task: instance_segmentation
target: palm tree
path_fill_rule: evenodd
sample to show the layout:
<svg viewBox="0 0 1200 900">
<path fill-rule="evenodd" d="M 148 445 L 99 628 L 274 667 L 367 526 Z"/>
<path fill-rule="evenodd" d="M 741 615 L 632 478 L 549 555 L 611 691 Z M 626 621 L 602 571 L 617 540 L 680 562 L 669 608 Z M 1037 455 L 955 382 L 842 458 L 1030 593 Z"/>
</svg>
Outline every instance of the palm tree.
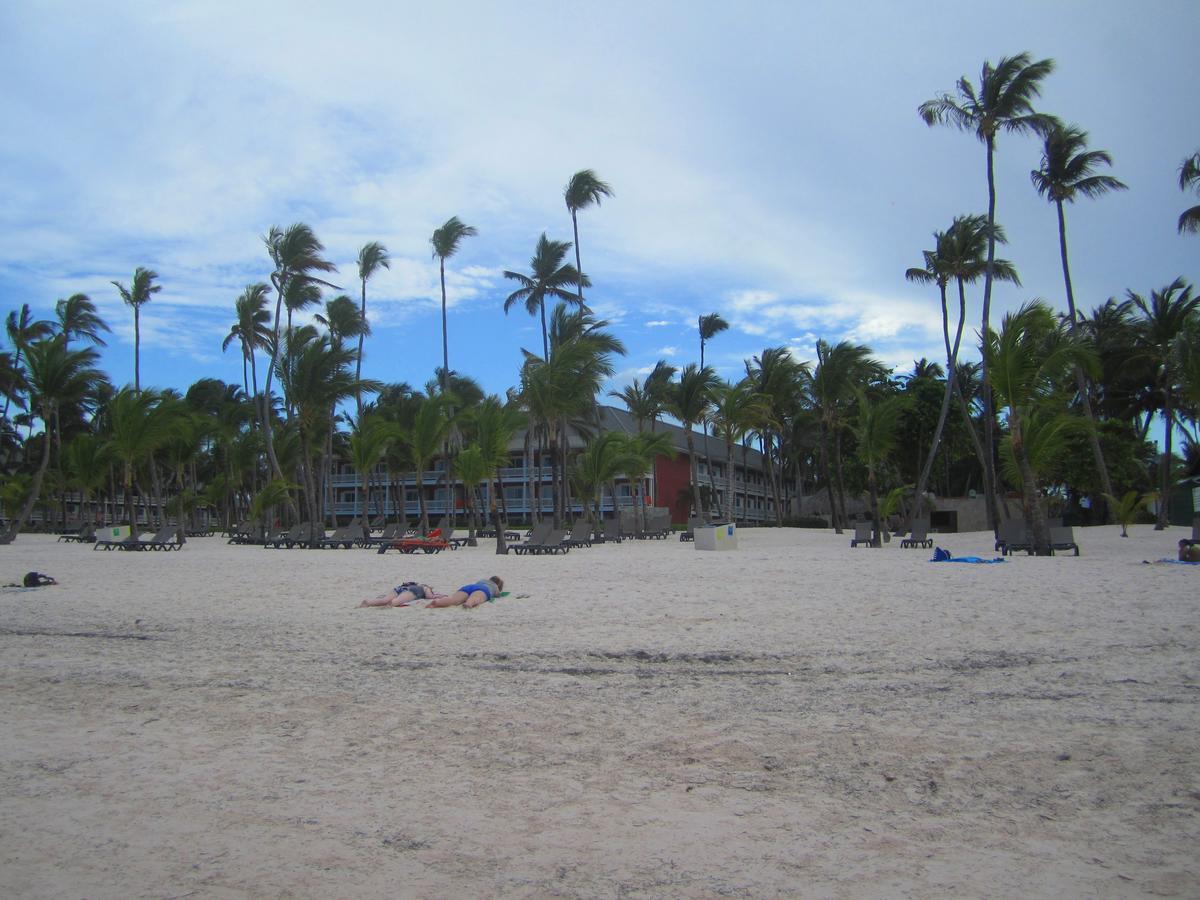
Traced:
<svg viewBox="0 0 1200 900">
<path fill-rule="evenodd" d="M 705 365 L 705 353 L 706 343 L 716 335 L 728 329 L 728 323 L 717 312 L 699 316 L 698 321 L 698 327 L 700 346 L 700 364 L 702 369 Z M 716 492 L 714 469 L 711 463 L 708 441 L 708 421 L 702 421 L 701 425 L 703 437 L 705 458 L 710 460 L 708 468 L 709 477 L 710 495 L 715 498 Z"/>
<path fill-rule="evenodd" d="M 445 261 L 456 253 L 465 238 L 477 235 L 477 229 L 463 223 L 455 216 L 453 216 L 434 232 L 430 240 L 433 250 L 433 256 L 439 259 L 443 349 L 443 379 L 442 390 L 446 391 L 445 379 L 449 372 L 447 318 L 447 306 L 445 280 Z"/>
<path fill-rule="evenodd" d="M 122 482 L 125 512 L 133 536 L 138 532 L 137 511 L 133 498 L 134 478 L 138 468 L 149 461 L 152 455 L 170 435 L 167 418 L 154 414 L 161 399 L 153 392 L 140 393 L 126 388 L 117 393 L 110 402 L 107 409 L 109 451 L 117 457 L 122 465 Z"/>
<path fill-rule="evenodd" d="M 156 272 L 142 267 L 136 267 L 129 288 L 116 281 L 111 282 L 118 290 L 125 304 L 132 307 L 134 312 L 135 340 L 135 390 L 140 391 L 140 308 L 150 300 L 152 295 L 161 291 L 161 286 L 153 283 L 158 276 Z"/>
<path fill-rule="evenodd" d="M 104 376 L 95 366 L 98 359 L 97 353 L 93 348 L 70 349 L 63 337 L 59 335 L 30 343 L 25 348 L 32 411 L 42 420 L 44 427 L 42 457 L 21 510 L 11 521 L 8 530 L 0 539 L 0 543 L 11 543 L 27 521 L 39 496 L 50 460 L 52 424 L 57 420 L 59 409 L 65 405 L 76 403 L 83 399 Z"/>
<path fill-rule="evenodd" d="M 582 274 L 577 216 L 578 211 L 592 205 L 600 205 L 602 198 L 615 196 L 612 188 L 597 177 L 593 170 L 585 169 L 574 174 L 564 189 L 564 199 L 572 219 L 576 260 L 576 270 Z M 584 302 L 583 289 L 591 284 L 582 277 L 577 283 L 578 293 L 578 302 L 581 306 Z"/>
<path fill-rule="evenodd" d="M 271 358 L 265 379 L 261 413 L 261 421 L 268 458 L 277 479 L 286 481 L 275 451 L 271 413 L 272 407 L 271 392 L 272 380 L 277 371 L 281 346 L 281 318 L 285 296 L 307 286 L 323 286 L 338 289 L 312 274 L 337 271 L 336 266 L 323 258 L 324 247 L 308 225 L 295 222 L 285 230 L 273 225 L 263 239 L 274 267 L 270 280 L 276 291 L 276 302 L 270 346 Z"/>
<path fill-rule="evenodd" d="M 733 444 L 741 442 L 757 421 L 761 421 L 768 417 L 770 412 L 770 398 L 757 392 L 752 380 L 747 377 L 735 384 L 723 382 L 714 390 L 711 417 L 715 433 L 724 440 L 729 469 L 728 521 L 735 519 L 734 503 Z M 745 468 L 743 464 L 743 477 L 745 477 Z"/>
<path fill-rule="evenodd" d="M 758 433 L 775 508 L 777 525 L 783 523 L 783 507 L 780 468 L 775 462 L 775 448 L 777 443 L 781 453 L 785 427 L 799 403 L 804 383 L 812 379 L 808 363 L 797 361 L 786 347 L 767 348 L 745 364 L 746 372 L 755 392 L 765 397 L 765 402 L 752 417 L 749 429 Z M 743 453 L 743 471 L 745 471 L 745 453 Z"/>
<path fill-rule="evenodd" d="M 707 507 L 701 502 L 698 463 L 694 445 L 692 427 L 705 418 L 711 405 L 713 393 L 719 385 L 719 380 L 711 368 L 692 363 L 684 367 L 674 388 L 671 406 L 671 412 L 680 422 L 684 429 L 689 457 L 691 490 L 696 513 L 702 516 L 706 524 L 710 521 Z"/>
<path fill-rule="evenodd" d="M 324 312 L 314 314 L 315 321 L 327 328 L 332 344 L 339 347 L 343 347 L 346 339 L 367 336 L 371 333 L 369 323 L 362 316 L 358 307 L 351 298 L 345 295 L 339 295 L 326 301 Z"/>
<path fill-rule="evenodd" d="M 867 471 L 869 501 L 872 515 L 873 533 L 871 545 L 879 548 L 882 544 L 882 537 L 878 482 L 878 470 L 895 450 L 899 434 L 899 428 L 905 407 L 905 397 L 898 395 L 875 401 L 869 400 L 865 391 L 860 388 L 856 393 L 858 413 L 854 431 L 857 442 L 856 452 Z"/>
<path fill-rule="evenodd" d="M 86 340 L 96 346 L 105 347 L 106 343 L 101 336 L 101 332 L 111 332 L 110 328 L 98 313 L 96 306 L 86 294 L 79 293 L 56 302 L 56 315 L 59 326 L 59 333 L 64 335 L 68 342 L 77 338 Z"/>
<path fill-rule="evenodd" d="M 1035 553 L 1046 556 L 1050 553 L 1049 536 L 1044 510 L 1038 500 L 1038 488 L 1027 441 L 1026 420 L 1033 416 L 1035 407 L 1053 392 L 1074 365 L 1095 368 L 1095 356 L 1062 327 L 1049 307 L 1042 301 L 1034 301 L 1005 316 L 999 333 L 988 331 L 984 341 L 984 355 L 995 376 L 993 384 L 999 402 L 1006 408 L 1011 448 L 1020 475 L 1024 517 L 1032 535 Z"/>
<path fill-rule="evenodd" d="M 361 248 L 358 259 L 358 269 L 361 285 L 361 303 L 360 314 L 364 323 L 368 322 L 366 294 L 367 282 L 380 268 L 390 269 L 390 258 L 386 248 L 381 242 L 369 242 Z M 364 337 L 369 333 L 365 331 L 358 335 L 358 343 L 355 374 L 355 379 L 361 379 L 361 372 Z M 356 413 L 361 416 L 362 404 L 361 395 L 356 395 Z"/>
<path fill-rule="evenodd" d="M 1200 189 L 1200 150 L 1184 160 L 1180 167 L 1179 184 L 1181 191 L 1194 190 Z M 1194 233 L 1200 231 L 1200 206 L 1194 206 L 1184 211 L 1179 217 L 1177 228 L 1179 233 L 1190 232 Z"/>
<path fill-rule="evenodd" d="M 19 374 L 22 370 L 22 355 L 33 341 L 48 337 L 53 332 L 53 324 L 43 320 L 34 320 L 28 304 L 23 304 L 20 311 L 10 311 L 6 319 L 6 332 L 15 350 L 12 362 L 12 370 Z M 3 418 L 7 419 L 9 411 L 11 396 L 7 396 L 3 412 Z"/>
<path fill-rule="evenodd" d="M 1040 96 L 1040 82 L 1054 70 L 1054 60 L 1046 59 L 1034 62 L 1026 52 L 1012 57 L 1002 57 L 995 67 L 985 61 L 982 67 L 978 91 L 964 75 L 957 83 L 957 98 L 945 92 L 920 106 L 918 112 L 927 125 L 950 124 L 963 131 L 972 131 L 986 147 L 988 198 L 987 228 L 988 250 L 985 270 L 981 334 L 986 335 L 990 328 L 990 310 L 994 269 L 996 206 L 994 171 L 995 140 L 998 132 L 1046 134 L 1056 121 L 1054 117 L 1034 111 L 1033 101 Z M 992 484 L 996 481 L 992 452 L 995 424 L 991 398 L 990 373 L 985 362 L 982 374 L 986 455 L 985 468 Z M 994 530 L 998 527 L 996 497 L 989 495 L 989 526 Z"/>
<path fill-rule="evenodd" d="M 933 462 L 940 444 L 952 395 L 961 390 L 957 377 L 959 352 L 966 315 L 965 284 L 975 282 L 987 270 L 984 254 L 990 231 L 996 243 L 1008 243 L 1001 225 L 989 229 L 985 217 L 978 215 L 956 216 L 947 232 L 934 232 L 935 249 L 924 253 L 925 269 L 912 268 L 906 271 L 906 278 L 911 281 L 937 284 L 940 293 L 944 345 L 947 357 L 947 377 L 941 410 L 928 457 L 917 482 L 914 517 L 921 514 Z M 995 494 L 992 479 L 995 475 L 988 468 L 989 451 L 978 440 L 965 401 L 962 406 L 969 434 L 976 448 L 984 478 L 985 498 L 990 516 L 994 516 Z M 958 319 L 953 342 L 950 337 L 946 288 L 950 278 L 955 279 L 958 291 Z M 993 278 L 1020 285 L 1019 275 L 1008 260 L 992 258 Z"/>
<path fill-rule="evenodd" d="M 351 464 L 361 478 L 363 500 L 359 508 L 364 536 L 367 532 L 370 506 L 370 475 L 386 455 L 389 445 L 394 438 L 395 432 L 390 423 L 378 415 L 367 414 L 358 418 L 354 429 L 349 438 L 347 447 Z"/>
<path fill-rule="evenodd" d="M 1127 189 L 1126 185 L 1114 177 L 1096 173 L 1096 168 L 1113 164 L 1110 155 L 1102 150 L 1087 151 L 1087 133 L 1076 126 L 1065 126 L 1057 121 L 1044 136 L 1044 149 L 1040 168 L 1031 172 L 1031 179 L 1038 193 L 1056 205 L 1060 254 L 1068 307 L 1069 323 L 1072 334 L 1076 332 L 1078 321 L 1068 259 L 1064 205 L 1079 196 L 1096 198 L 1112 191 Z M 1082 408 L 1089 426 L 1089 438 L 1104 494 L 1113 497 L 1113 489 L 1097 431 L 1090 398 L 1090 388 L 1081 370 L 1076 370 L 1076 379 Z M 1110 508 L 1108 515 L 1110 522 L 1113 514 Z"/>
<path fill-rule="evenodd" d="M 408 449 L 415 471 L 415 479 L 420 509 L 420 527 L 423 534 L 429 533 L 429 518 L 424 489 L 423 474 L 431 462 L 442 450 L 443 443 L 450 426 L 450 405 L 453 398 L 445 393 L 430 397 L 422 397 L 416 407 L 411 426 L 398 432 L 399 439 Z"/>
<path fill-rule="evenodd" d="M 497 470 L 509 464 L 509 444 L 515 434 L 524 424 L 525 420 L 517 405 L 511 402 L 505 403 L 495 396 L 488 396 L 470 410 L 470 425 L 476 447 L 480 448 L 486 471 L 483 480 L 495 483 L 488 492 L 491 519 L 496 528 L 497 554 L 504 555 L 507 551 L 504 534 L 506 515 L 501 515 L 497 507 L 497 501 L 503 504 L 503 489 L 497 477 Z"/>
<path fill-rule="evenodd" d="M 545 309 L 546 298 L 558 299 L 564 303 L 582 307 L 582 295 L 566 290 L 566 286 L 575 286 L 582 290 L 582 286 L 590 286 L 590 282 L 575 267 L 562 261 L 571 246 L 570 242 L 549 240 L 543 231 L 536 246 L 534 255 L 530 261 L 530 275 L 505 270 L 503 274 L 505 278 L 517 281 L 521 286 L 504 300 L 504 310 L 506 314 L 515 303 L 523 302 L 529 315 L 540 315 L 543 341 L 543 358 L 549 358 L 549 345 Z"/>
<path fill-rule="evenodd" d="M 473 547 L 478 545 L 476 537 L 477 525 L 477 510 L 475 500 L 479 485 L 489 477 L 489 466 L 482 449 L 476 445 L 469 445 L 459 452 L 453 462 L 454 473 L 462 483 L 468 512 L 468 532 L 467 545 Z"/>
<path fill-rule="evenodd" d="M 1136 490 L 1129 490 L 1119 499 L 1111 495 L 1107 498 L 1116 521 L 1121 527 L 1121 537 L 1128 537 L 1127 528 L 1136 521 L 1138 514 L 1156 497 L 1154 493 L 1141 494 Z"/>
<path fill-rule="evenodd" d="M 813 405 L 820 418 L 820 451 L 825 460 L 826 482 L 830 492 L 830 507 L 834 515 L 835 529 L 845 527 L 848 521 L 845 506 L 845 490 L 842 472 L 842 436 L 847 426 L 848 414 L 858 392 L 872 382 L 886 379 L 887 369 L 872 357 L 870 347 L 843 341 L 833 346 L 819 339 L 816 346 L 818 361 L 808 384 Z M 837 504 L 832 489 L 835 483 L 837 487 Z"/>
<path fill-rule="evenodd" d="M 582 452 L 577 455 L 569 472 L 569 476 L 573 489 L 582 502 L 584 515 L 595 526 L 602 513 L 603 499 L 603 486 L 613 481 L 619 473 L 626 469 L 627 437 L 620 431 L 606 431 L 598 434 L 587 442 Z"/>
<path fill-rule="evenodd" d="M 94 492 L 99 490 L 106 482 L 113 459 L 101 437 L 95 434 L 86 432 L 76 435 L 66 447 L 64 455 L 68 473 L 68 484 L 80 492 L 80 508 L 87 504 Z"/>
<path fill-rule="evenodd" d="M 270 314 L 267 308 L 269 287 L 264 283 L 249 284 L 235 302 L 236 321 L 222 344 L 223 352 L 234 339 L 238 340 L 242 349 L 243 363 L 244 388 L 257 402 L 258 392 L 255 351 L 269 346 L 271 341 Z M 246 366 L 248 362 L 250 371 L 250 380 L 246 379 Z"/>
<path fill-rule="evenodd" d="M 1142 315 L 1137 325 L 1136 344 L 1138 353 L 1153 365 L 1154 389 L 1165 426 L 1165 440 L 1160 469 L 1160 487 L 1156 531 L 1167 527 L 1171 485 L 1172 441 L 1177 418 L 1180 371 L 1187 345 L 1197 339 L 1197 323 L 1200 295 L 1192 297 L 1192 287 L 1178 278 L 1164 289 L 1151 292 L 1149 300 L 1130 291 L 1129 298 Z"/>
</svg>

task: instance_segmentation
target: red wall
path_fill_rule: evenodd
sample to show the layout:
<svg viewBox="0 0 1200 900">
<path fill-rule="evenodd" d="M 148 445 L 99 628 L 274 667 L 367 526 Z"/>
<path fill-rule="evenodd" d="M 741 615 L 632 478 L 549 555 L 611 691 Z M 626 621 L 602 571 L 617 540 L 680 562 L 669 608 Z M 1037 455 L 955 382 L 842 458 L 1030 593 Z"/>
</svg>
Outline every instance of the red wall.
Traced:
<svg viewBox="0 0 1200 900">
<path fill-rule="evenodd" d="M 669 508 L 671 512 L 671 519 L 674 524 L 687 524 L 690 510 L 687 503 L 678 499 L 679 491 L 690 484 L 690 462 L 685 452 L 671 459 L 661 456 L 656 459 L 654 468 L 655 490 L 654 505 Z"/>
</svg>

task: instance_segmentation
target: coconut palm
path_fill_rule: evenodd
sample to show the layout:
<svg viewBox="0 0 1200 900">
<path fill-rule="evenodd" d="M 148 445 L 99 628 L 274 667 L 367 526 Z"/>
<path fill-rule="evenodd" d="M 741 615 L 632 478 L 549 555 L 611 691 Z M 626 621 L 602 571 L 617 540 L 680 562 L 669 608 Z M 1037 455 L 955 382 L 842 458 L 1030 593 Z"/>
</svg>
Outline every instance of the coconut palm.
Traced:
<svg viewBox="0 0 1200 900">
<path fill-rule="evenodd" d="M 1057 212 L 1059 245 L 1068 309 L 1068 322 L 1073 333 L 1077 330 L 1078 320 L 1068 258 L 1064 204 L 1075 200 L 1077 196 L 1096 198 L 1112 191 L 1126 190 L 1126 185 L 1114 177 L 1095 172 L 1101 166 L 1111 166 L 1112 160 L 1107 151 L 1087 149 L 1087 133 L 1076 126 L 1067 126 L 1056 122 L 1044 136 L 1044 149 L 1040 168 L 1031 172 L 1031 179 L 1038 193 L 1054 204 Z M 1104 494 L 1112 497 L 1113 489 L 1100 443 L 1090 399 L 1090 388 L 1081 370 L 1077 370 L 1076 377 L 1081 405 L 1089 427 L 1089 438 Z"/>
<path fill-rule="evenodd" d="M 83 339 L 96 346 L 106 346 L 106 342 L 101 336 L 101 332 L 111 332 L 110 328 L 99 314 L 93 301 L 85 294 L 79 293 L 56 302 L 56 317 L 58 321 L 58 331 L 65 336 L 68 343 L 75 339 Z"/>
<path fill-rule="evenodd" d="M 517 281 L 521 286 L 504 300 L 504 310 L 506 314 L 515 303 L 523 302 L 529 315 L 540 315 L 543 341 L 543 358 L 549 358 L 549 346 L 545 307 L 546 299 L 557 299 L 564 303 L 582 307 L 582 294 L 577 295 L 565 288 L 575 286 L 580 289 L 591 284 L 576 267 L 562 261 L 571 246 L 570 242 L 549 240 L 543 231 L 536 246 L 534 256 L 530 259 L 530 275 L 505 270 L 503 274 L 505 278 Z"/>
<path fill-rule="evenodd" d="M 1033 414 L 1036 407 L 1058 388 L 1063 377 L 1076 365 L 1093 370 L 1096 364 L 1095 355 L 1064 329 L 1050 308 L 1043 301 L 1032 301 L 1004 317 L 999 333 L 987 332 L 984 342 L 984 356 L 994 374 L 993 386 L 999 402 L 1006 410 L 1012 452 L 1020 477 L 1024 517 L 1032 535 L 1035 554 L 1046 555 L 1050 554 L 1049 535 L 1044 510 L 1039 502 L 1037 481 L 1026 441 L 1025 421 Z"/>
<path fill-rule="evenodd" d="M 278 370 L 279 355 L 282 345 L 281 337 L 282 315 L 285 296 L 297 297 L 302 288 L 320 286 L 338 289 L 333 285 L 320 279 L 314 273 L 336 272 L 336 265 L 323 258 L 324 246 L 306 223 L 294 223 L 285 230 L 273 225 L 263 239 L 274 267 L 270 279 L 276 291 L 276 301 L 270 345 L 271 357 L 265 378 L 261 416 L 261 422 L 268 458 L 276 478 L 285 480 L 275 449 L 272 422 L 272 381 Z"/>
<path fill-rule="evenodd" d="M 719 385 L 719 380 L 711 368 L 692 363 L 683 368 L 674 387 L 670 411 L 680 422 L 684 429 L 689 458 L 691 491 L 696 514 L 702 516 L 705 523 L 710 521 L 708 508 L 701 502 L 698 463 L 694 445 L 692 428 L 705 418 L 711 405 L 713 394 Z"/>
<path fill-rule="evenodd" d="M 710 417 L 716 435 L 724 440 L 729 470 L 728 520 L 732 521 L 734 516 L 733 444 L 741 442 L 756 422 L 765 420 L 770 414 L 770 398 L 758 393 L 753 382 L 747 377 L 735 384 L 723 381 L 714 391 L 712 409 Z"/>
<path fill-rule="evenodd" d="M 614 196 L 612 188 L 598 178 L 593 170 L 585 169 L 574 174 L 564 189 L 564 200 L 572 218 L 575 252 L 576 250 L 576 270 L 581 273 L 580 248 L 577 220 L 577 212 L 591 205 L 600 205 L 602 198 Z M 584 302 L 583 289 L 591 284 L 582 277 L 577 283 L 578 295 L 578 302 L 581 306 Z"/>
<path fill-rule="evenodd" d="M 450 408 L 453 398 L 446 394 L 420 398 L 415 410 L 411 426 L 398 432 L 399 440 L 407 447 L 415 472 L 415 480 L 420 509 L 420 527 L 422 534 L 427 534 L 429 529 L 429 518 L 424 488 L 423 475 L 432 461 L 442 451 L 443 443 L 450 426 Z"/>
<path fill-rule="evenodd" d="M 68 485 L 78 490 L 80 497 L 80 510 L 87 504 L 96 491 L 100 490 L 107 481 L 110 467 L 114 460 L 101 436 L 91 433 L 82 433 L 75 436 L 64 448 L 64 460 L 68 477 Z"/>
<path fill-rule="evenodd" d="M 14 350 L 12 361 L 12 370 L 17 373 L 22 372 L 22 355 L 33 341 L 48 337 L 53 331 L 53 323 L 42 320 L 34 320 L 29 304 L 23 304 L 20 311 L 10 311 L 6 319 L 6 331 Z M 7 419 L 12 397 L 7 395 L 2 417 Z"/>
<path fill-rule="evenodd" d="M 811 375 L 808 363 L 797 361 L 787 347 L 768 348 L 745 364 L 746 372 L 755 392 L 765 397 L 765 404 L 751 415 L 749 430 L 758 433 L 775 508 L 777 525 L 783 523 L 783 508 L 780 472 L 776 462 L 776 445 L 782 450 L 784 431 L 798 404 L 806 382 L 810 383 Z M 745 470 L 745 453 L 743 453 L 743 470 Z"/>
<path fill-rule="evenodd" d="M 1138 514 L 1148 506 L 1157 496 L 1153 493 L 1142 494 L 1135 490 L 1129 490 L 1119 499 L 1110 495 L 1107 499 L 1110 505 L 1115 521 L 1121 525 L 1121 537 L 1128 537 L 1127 528 L 1136 522 Z"/>
<path fill-rule="evenodd" d="M 461 450 L 454 459 L 452 467 L 455 474 L 463 486 L 468 514 L 468 532 L 467 545 L 473 547 L 478 545 L 476 535 L 478 518 L 477 513 L 476 498 L 479 485 L 487 479 L 489 474 L 489 466 L 482 449 L 476 445 L 469 445 Z"/>
<path fill-rule="evenodd" d="M 886 379 L 886 368 L 871 356 L 871 347 L 846 341 L 833 345 L 818 339 L 816 347 L 818 361 L 809 381 L 809 391 L 814 409 L 819 414 L 821 455 L 825 460 L 826 479 L 830 492 L 830 503 L 836 529 L 844 528 L 848 522 L 845 506 L 845 490 L 842 469 L 842 438 L 848 423 L 849 413 L 857 397 L 857 392 L 872 383 Z M 837 487 L 835 504 L 833 485 Z"/>
<path fill-rule="evenodd" d="M 1179 180 L 1180 191 L 1200 190 L 1200 150 L 1184 160 L 1180 167 Z M 1192 232 L 1200 232 L 1200 205 L 1185 210 L 1179 217 L 1177 227 L 1179 233 Z"/>
<path fill-rule="evenodd" d="M 443 392 L 446 391 L 445 378 L 449 371 L 448 351 L 447 306 L 445 279 L 445 261 L 456 253 L 465 238 L 477 235 L 477 229 L 463 223 L 455 216 L 451 216 L 442 226 L 435 230 L 430 240 L 434 257 L 438 258 L 440 275 L 443 357 Z"/>
<path fill-rule="evenodd" d="M 369 323 L 362 316 L 358 307 L 351 298 L 345 295 L 339 295 L 325 302 L 324 313 L 315 313 L 314 320 L 328 329 L 331 342 L 334 346 L 343 347 L 346 339 L 360 338 L 371 335 Z"/>
<path fill-rule="evenodd" d="M 586 518 L 595 526 L 602 514 L 604 485 L 610 483 L 623 471 L 627 471 L 627 438 L 623 433 L 616 431 L 606 431 L 595 435 L 575 458 L 569 472 L 569 478 L 576 496 L 580 498 Z"/>
<path fill-rule="evenodd" d="M 957 83 L 957 97 L 946 92 L 920 106 L 918 112 L 927 125 L 950 124 L 961 130 L 974 132 L 977 138 L 985 144 L 988 193 L 987 232 L 988 248 L 984 279 L 981 334 L 986 335 L 990 328 L 990 311 L 994 270 L 996 203 L 994 168 L 995 141 L 999 132 L 1046 134 L 1056 121 L 1054 117 L 1034 111 L 1033 101 L 1040 96 L 1040 84 L 1054 69 L 1053 59 L 1033 61 L 1026 52 L 1015 56 L 1001 58 L 995 67 L 985 60 L 982 67 L 978 90 L 964 75 Z M 995 424 L 992 406 L 989 371 L 985 362 L 982 374 L 986 457 L 985 467 L 993 484 L 996 479 L 991 450 Z M 992 495 L 988 505 L 989 525 L 994 530 L 998 527 L 995 499 Z"/>
<path fill-rule="evenodd" d="M 359 417 L 347 443 L 348 457 L 353 468 L 360 475 L 362 488 L 362 504 L 357 506 L 362 521 L 364 536 L 366 532 L 370 506 L 370 475 L 385 457 L 389 445 L 395 438 L 395 430 L 389 422 L 381 416 L 368 414 Z"/>
<path fill-rule="evenodd" d="M 699 316 L 698 321 L 698 328 L 700 347 L 700 367 L 705 367 L 705 353 L 706 343 L 716 335 L 728 329 L 728 323 L 717 312 Z M 710 459 L 710 463 L 708 468 L 709 476 L 710 496 L 716 497 L 714 469 L 711 463 L 708 441 L 708 424 L 705 420 L 701 424 L 704 443 L 704 452 L 706 459 Z"/>
<path fill-rule="evenodd" d="M 498 500 L 502 505 L 504 500 L 501 486 L 496 476 L 497 470 L 509 464 L 509 445 L 517 431 L 523 427 L 525 419 L 517 405 L 512 402 L 505 403 L 495 396 L 488 396 L 470 410 L 469 423 L 475 446 L 479 447 L 485 466 L 484 481 L 495 482 L 488 491 L 491 521 L 496 527 L 497 554 L 504 555 L 507 551 L 504 534 L 506 516 L 497 507 Z"/>
<path fill-rule="evenodd" d="M 140 309 L 151 299 L 152 295 L 161 291 L 161 286 L 154 283 L 158 276 L 157 272 L 138 266 L 134 271 L 129 288 L 116 281 L 110 282 L 117 288 L 124 303 L 133 308 L 134 314 L 135 348 L 135 390 L 140 391 Z"/>
<path fill-rule="evenodd" d="M 242 349 L 244 387 L 247 393 L 256 399 L 258 395 L 256 360 L 256 350 L 268 347 L 271 339 L 270 314 L 267 308 L 269 287 L 264 283 L 249 284 L 235 302 L 236 320 L 222 344 L 222 351 L 226 349 L 233 340 L 238 340 Z M 246 378 L 246 366 L 248 362 L 250 379 Z"/>
<path fill-rule="evenodd" d="M 869 502 L 872 516 L 873 532 L 871 545 L 879 548 L 882 544 L 881 514 L 879 499 L 878 472 L 895 450 L 899 435 L 899 428 L 906 404 L 904 395 L 894 395 L 885 399 L 871 400 L 863 389 L 859 388 L 856 392 L 858 415 L 853 429 L 857 441 L 856 452 L 867 472 Z"/>
<path fill-rule="evenodd" d="M 366 293 L 368 280 L 381 268 L 390 269 L 390 258 L 386 247 L 380 242 L 374 241 L 366 244 L 361 248 L 358 258 L 358 269 L 361 286 L 361 303 L 360 314 L 364 323 L 368 321 Z M 361 379 L 364 337 L 370 332 L 366 331 L 359 334 L 356 360 L 355 379 Z M 356 395 L 356 413 L 361 416 L 362 410 L 361 395 Z"/>
<path fill-rule="evenodd" d="M 108 404 L 105 417 L 108 427 L 109 450 L 121 462 L 124 509 L 132 535 L 138 531 L 137 512 L 133 497 L 136 472 L 149 462 L 153 454 L 170 436 L 169 423 L 166 417 L 154 415 L 161 398 L 151 390 L 143 393 L 126 388 L 118 392 Z"/>
<path fill-rule="evenodd" d="M 30 484 L 29 492 L 19 513 L 11 519 L 8 530 L 0 539 L 0 543 L 11 543 L 27 521 L 39 497 L 50 461 L 52 424 L 57 420 L 59 409 L 65 405 L 79 402 L 91 392 L 104 375 L 96 367 L 98 356 L 93 348 L 70 349 L 63 337 L 59 335 L 30 343 L 25 347 L 26 355 L 27 379 L 30 391 L 31 410 L 43 421 L 44 435 L 41 460 Z"/>
<path fill-rule="evenodd" d="M 1181 367 L 1188 344 L 1199 341 L 1200 295 L 1192 297 L 1192 287 L 1179 278 L 1160 291 L 1152 291 L 1148 299 L 1129 291 L 1129 299 L 1142 315 L 1137 323 L 1136 342 L 1137 353 L 1153 365 L 1153 389 L 1165 427 L 1165 439 L 1160 474 L 1158 514 L 1155 529 L 1160 530 L 1167 526 L 1171 487 L 1172 441 L 1178 416 Z"/>
</svg>

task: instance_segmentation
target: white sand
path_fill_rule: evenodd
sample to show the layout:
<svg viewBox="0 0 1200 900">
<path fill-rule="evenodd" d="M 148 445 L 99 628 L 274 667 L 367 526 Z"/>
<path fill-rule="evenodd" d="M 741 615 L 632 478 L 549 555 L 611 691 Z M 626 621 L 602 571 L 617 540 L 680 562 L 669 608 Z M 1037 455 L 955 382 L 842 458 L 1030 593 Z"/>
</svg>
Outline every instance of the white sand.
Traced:
<svg viewBox="0 0 1200 900">
<path fill-rule="evenodd" d="M 929 563 L 929 550 L 849 549 L 849 534 L 743 530 L 738 553 L 702 553 L 676 541 L 599 546 L 556 557 L 495 557 L 492 544 L 432 556 L 228 547 L 222 538 L 192 539 L 180 553 L 105 553 L 31 536 L 0 550 L 0 581 L 34 569 L 54 574 L 64 586 L 0 594 L 0 895 L 5 897 L 542 896 L 1196 896 L 1200 891 L 1200 659 L 1198 647 L 1200 568 L 1140 564 L 1173 553 L 1182 531 L 1136 526 L 1126 541 L 1115 528 L 1077 530 L 1083 557 L 1017 558 L 996 567 Z M 477 610 L 357 610 L 353 604 L 405 579 L 448 588 L 494 572 L 505 577 L 515 595 Z M 954 553 L 994 556 L 987 534 L 942 536 Z"/>
</svg>

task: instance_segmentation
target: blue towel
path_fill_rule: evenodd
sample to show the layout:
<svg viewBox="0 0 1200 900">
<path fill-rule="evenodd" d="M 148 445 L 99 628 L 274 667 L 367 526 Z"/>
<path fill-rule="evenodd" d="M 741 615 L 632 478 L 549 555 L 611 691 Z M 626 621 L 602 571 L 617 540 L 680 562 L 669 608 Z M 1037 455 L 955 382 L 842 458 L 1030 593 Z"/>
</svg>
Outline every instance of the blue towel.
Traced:
<svg viewBox="0 0 1200 900">
<path fill-rule="evenodd" d="M 934 555 L 929 562 L 952 562 L 976 564 L 992 564 L 1006 562 L 1002 557 L 987 559 L 975 556 L 959 557 L 954 557 L 949 551 L 939 547 L 935 549 Z"/>
</svg>

